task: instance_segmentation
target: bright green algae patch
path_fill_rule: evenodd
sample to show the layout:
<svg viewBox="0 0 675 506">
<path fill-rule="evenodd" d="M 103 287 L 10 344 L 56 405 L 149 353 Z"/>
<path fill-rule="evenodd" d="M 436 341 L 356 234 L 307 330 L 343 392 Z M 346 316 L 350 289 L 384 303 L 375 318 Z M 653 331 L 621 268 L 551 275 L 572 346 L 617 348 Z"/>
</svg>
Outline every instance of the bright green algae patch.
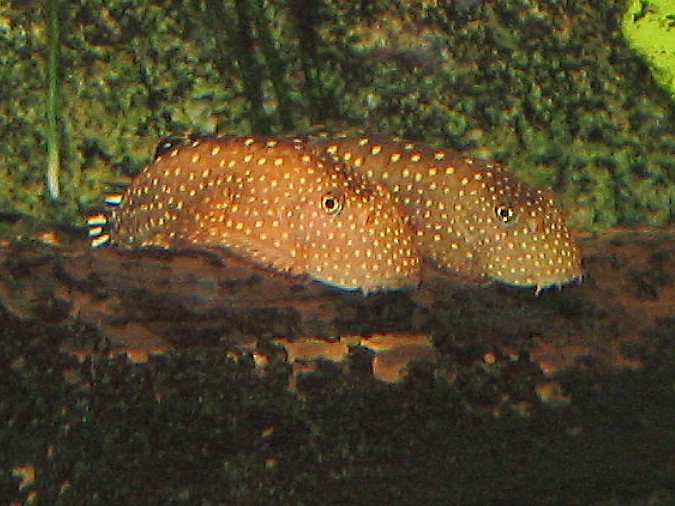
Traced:
<svg viewBox="0 0 675 506">
<path fill-rule="evenodd" d="M 654 70 L 655 78 L 670 94 L 675 101 L 675 0 L 633 0 L 629 3 L 622 20 L 622 31 L 633 48 L 643 54 Z"/>
</svg>

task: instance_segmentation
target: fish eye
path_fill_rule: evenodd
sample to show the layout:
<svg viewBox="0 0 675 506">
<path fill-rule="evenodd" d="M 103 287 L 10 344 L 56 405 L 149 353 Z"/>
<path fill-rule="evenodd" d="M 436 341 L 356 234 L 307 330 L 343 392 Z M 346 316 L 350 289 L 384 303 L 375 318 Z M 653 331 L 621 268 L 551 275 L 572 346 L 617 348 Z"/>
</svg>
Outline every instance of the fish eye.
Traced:
<svg viewBox="0 0 675 506">
<path fill-rule="evenodd" d="M 337 214 L 342 210 L 343 204 L 343 200 L 342 196 L 333 192 L 328 192 L 322 196 L 321 205 L 323 210 L 328 214 L 332 215 Z"/>
<path fill-rule="evenodd" d="M 497 217 L 501 222 L 506 223 L 512 222 L 516 216 L 514 210 L 510 207 L 506 205 L 498 205 L 495 209 L 495 213 Z"/>
</svg>

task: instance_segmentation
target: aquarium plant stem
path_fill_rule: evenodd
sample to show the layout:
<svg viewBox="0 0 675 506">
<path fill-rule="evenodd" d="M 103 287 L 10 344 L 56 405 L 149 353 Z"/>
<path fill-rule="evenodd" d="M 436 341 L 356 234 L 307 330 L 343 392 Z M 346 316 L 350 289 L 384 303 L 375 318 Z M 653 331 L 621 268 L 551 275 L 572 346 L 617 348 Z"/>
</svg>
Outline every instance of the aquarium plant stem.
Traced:
<svg viewBox="0 0 675 506">
<path fill-rule="evenodd" d="M 47 69 L 48 91 L 47 113 L 48 119 L 47 142 L 48 163 L 47 170 L 47 186 L 49 197 L 55 200 L 60 196 L 59 182 L 60 164 L 60 137 L 58 119 L 58 95 L 59 83 L 58 68 L 60 52 L 59 0 L 47 0 L 48 28 L 48 65 Z"/>
</svg>

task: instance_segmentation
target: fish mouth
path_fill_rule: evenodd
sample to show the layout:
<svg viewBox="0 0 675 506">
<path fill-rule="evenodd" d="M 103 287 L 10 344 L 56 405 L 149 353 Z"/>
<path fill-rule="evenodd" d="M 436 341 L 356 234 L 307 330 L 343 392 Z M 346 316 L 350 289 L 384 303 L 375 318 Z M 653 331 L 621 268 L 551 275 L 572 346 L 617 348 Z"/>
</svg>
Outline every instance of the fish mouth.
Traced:
<svg viewBox="0 0 675 506">
<path fill-rule="evenodd" d="M 364 296 L 377 292 L 390 291 L 411 291 L 417 288 L 421 281 L 421 275 L 417 272 L 416 274 L 402 275 L 396 278 L 383 280 L 368 280 L 363 282 L 360 288 Z"/>
<path fill-rule="evenodd" d="M 518 262 L 514 267 L 508 268 L 486 268 L 485 273 L 487 278 L 500 283 L 517 287 L 535 287 L 535 293 L 538 295 L 549 288 L 556 287 L 560 287 L 574 282 L 583 280 L 583 270 L 581 260 L 570 264 L 561 266 L 553 266 L 549 269 L 540 264 L 536 266 L 530 266 L 525 263 Z M 545 266 L 546 262 L 542 261 Z"/>
<path fill-rule="evenodd" d="M 483 250 L 479 258 L 479 263 L 482 267 L 487 277 L 494 281 L 513 286 L 522 287 L 534 287 L 537 295 L 552 287 L 560 287 L 583 279 L 583 255 L 577 244 L 571 241 L 563 245 L 555 244 L 549 247 L 549 242 L 542 243 L 542 239 L 525 243 L 509 248 Z"/>
<path fill-rule="evenodd" d="M 539 282 L 535 285 L 535 296 L 539 296 L 545 291 L 550 289 L 555 288 L 560 292 L 564 286 L 575 282 L 579 285 L 581 285 L 583 281 L 584 275 L 583 273 L 579 273 L 579 274 L 571 278 L 562 281 L 546 282 L 543 283 Z"/>
<path fill-rule="evenodd" d="M 417 270 L 407 274 L 402 274 L 395 276 L 385 276 L 377 278 L 367 277 L 363 279 L 352 279 L 348 280 L 336 278 L 332 276 L 325 277 L 316 275 L 311 273 L 305 273 L 317 281 L 334 288 L 350 292 L 361 292 L 365 296 L 375 293 L 391 291 L 411 291 L 417 288 L 421 281 L 421 273 Z"/>
<path fill-rule="evenodd" d="M 521 266 L 516 269 L 485 269 L 485 273 L 486 277 L 494 281 L 508 285 L 520 287 L 535 287 L 538 293 L 550 287 L 566 285 L 583 278 L 583 272 L 581 268 L 576 268 L 572 266 L 558 270 L 542 270 L 538 268 L 528 269 L 527 266 Z"/>
</svg>

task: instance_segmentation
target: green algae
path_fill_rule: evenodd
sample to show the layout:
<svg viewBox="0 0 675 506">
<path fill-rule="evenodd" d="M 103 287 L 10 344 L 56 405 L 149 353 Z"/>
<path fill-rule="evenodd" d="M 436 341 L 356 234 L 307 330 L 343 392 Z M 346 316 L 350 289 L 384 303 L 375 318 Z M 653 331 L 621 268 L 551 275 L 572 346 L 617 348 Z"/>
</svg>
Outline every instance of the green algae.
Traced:
<svg viewBox="0 0 675 506">
<path fill-rule="evenodd" d="M 623 32 L 630 44 L 645 57 L 653 69 L 656 80 L 670 93 L 671 98 L 675 100 L 675 0 L 634 0 L 628 3 L 622 22 Z"/>
<path fill-rule="evenodd" d="M 595 230 L 621 223 L 665 226 L 672 223 L 675 194 L 675 109 L 666 95 L 644 77 L 649 69 L 626 44 L 619 28 L 624 4 L 618 0 L 601 3 L 512 0 L 460 6 L 452 4 L 370 2 L 366 4 L 293 1 L 267 3 L 256 0 L 151 3 L 126 1 L 70 3 L 63 15 L 61 106 L 62 199 L 58 206 L 46 201 L 43 175 L 46 154 L 45 64 L 33 55 L 45 52 L 48 44 L 41 5 L 30 11 L 17 2 L 6 3 L 0 12 L 0 62 L 3 67 L 0 131 L 3 135 L 0 202 L 3 209 L 82 223 L 82 214 L 99 202 L 108 182 L 137 172 L 149 159 L 159 139 L 168 135 L 223 133 L 282 133 L 322 126 L 331 129 L 360 128 L 468 150 L 472 154 L 504 161 L 515 173 L 537 185 L 552 187 L 569 209 L 573 225 Z"/>
</svg>

